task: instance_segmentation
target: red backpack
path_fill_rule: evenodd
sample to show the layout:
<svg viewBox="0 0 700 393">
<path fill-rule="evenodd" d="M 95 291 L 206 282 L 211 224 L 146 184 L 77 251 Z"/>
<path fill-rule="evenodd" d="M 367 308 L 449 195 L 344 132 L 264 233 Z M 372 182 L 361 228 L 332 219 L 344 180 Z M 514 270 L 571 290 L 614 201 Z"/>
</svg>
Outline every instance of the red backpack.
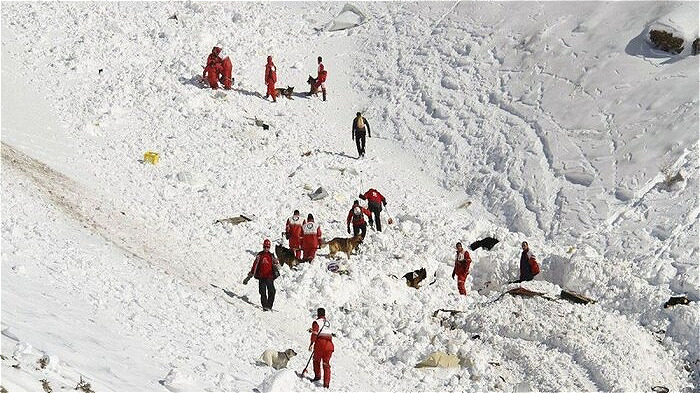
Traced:
<svg viewBox="0 0 700 393">
<path fill-rule="evenodd" d="M 537 275 L 540 271 L 540 267 L 534 256 L 528 259 L 531 269 L 533 276 Z"/>
</svg>

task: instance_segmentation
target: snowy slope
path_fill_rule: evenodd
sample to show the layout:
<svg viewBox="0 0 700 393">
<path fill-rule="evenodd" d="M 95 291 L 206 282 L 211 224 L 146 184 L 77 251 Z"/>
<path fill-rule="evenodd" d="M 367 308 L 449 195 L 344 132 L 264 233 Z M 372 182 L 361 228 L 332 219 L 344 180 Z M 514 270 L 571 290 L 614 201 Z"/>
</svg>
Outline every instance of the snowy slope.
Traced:
<svg viewBox="0 0 700 393">
<path fill-rule="evenodd" d="M 331 388 L 344 391 L 413 390 L 648 390 L 657 384 L 678 391 L 698 386 L 698 305 L 661 308 L 672 293 L 700 299 L 698 268 L 698 59 L 692 56 L 662 57 L 639 42 L 645 27 L 658 20 L 684 29 L 672 15 L 697 13 L 697 3 L 357 3 L 367 20 L 357 28 L 327 32 L 344 3 L 187 3 L 3 3 L 2 10 L 2 353 L 2 386 L 10 390 L 39 390 L 45 378 L 53 388 L 74 388 L 80 375 L 98 390 L 226 390 L 297 391 L 322 390 L 293 376 L 307 361 L 308 332 L 315 308 L 324 306 L 337 333 Z M 370 231 L 359 252 L 346 262 L 351 276 L 331 275 L 325 248 L 313 264 L 282 270 L 273 314 L 259 310 L 256 285 L 241 283 L 263 238 L 280 241 L 284 222 L 294 209 L 313 213 L 327 238 L 345 235 L 344 217 L 357 194 L 375 186 L 386 195 L 393 223 L 382 233 Z M 527 238 L 542 262 L 543 274 L 527 287 L 555 296 L 563 287 L 599 300 L 587 307 L 539 298 L 498 297 L 517 275 L 518 244 Z M 264 60 L 269 53 L 276 60 L 279 84 L 302 92 L 320 54 L 329 72 L 329 102 L 299 96 L 273 104 L 262 100 Z M 502 240 L 492 251 L 475 251 L 467 299 L 458 297 L 451 276 L 453 244 L 489 235 Z M 217 42 L 234 61 L 235 90 L 217 95 L 197 84 L 204 58 Z M 349 125 L 357 110 L 363 111 L 373 127 L 367 157 L 356 161 Z M 294 348 L 299 354 L 283 372 L 256 365 L 254 360 L 266 349 Z M 443 370 L 414 369 L 413 365 L 437 350 L 459 355 L 463 368 Z M 437 281 L 416 291 L 394 277 L 424 266 Z M 245 213 L 256 219 L 236 226 L 213 222 Z M 154 167 L 139 161 L 146 150 L 159 151 L 162 161 Z M 307 195 L 321 185 L 330 193 L 326 199 L 311 202 Z M 466 311 L 445 319 L 432 313 L 441 308 Z M 53 358 L 46 370 L 35 363 L 45 353 Z M 268 131 L 254 125 L 256 116 L 272 125 Z M 666 177 L 681 173 L 683 180 L 666 186 Z"/>
</svg>

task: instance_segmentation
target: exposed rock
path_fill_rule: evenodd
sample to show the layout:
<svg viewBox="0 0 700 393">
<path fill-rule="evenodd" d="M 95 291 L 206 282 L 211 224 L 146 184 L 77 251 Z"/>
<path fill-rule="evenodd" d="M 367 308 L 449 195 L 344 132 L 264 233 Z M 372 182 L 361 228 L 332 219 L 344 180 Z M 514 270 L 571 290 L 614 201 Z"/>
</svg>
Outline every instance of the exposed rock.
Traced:
<svg viewBox="0 0 700 393">
<path fill-rule="evenodd" d="M 579 294 L 563 289 L 562 288 L 560 295 L 561 298 L 577 304 L 592 304 L 596 302 L 595 300 Z"/>
<path fill-rule="evenodd" d="M 664 308 L 668 308 L 677 305 L 687 305 L 691 302 L 690 301 L 686 296 L 673 296 L 664 304 Z"/>
<path fill-rule="evenodd" d="M 660 30 L 651 30 L 649 33 L 649 38 L 656 46 L 659 49 L 670 53 L 677 54 L 681 53 L 683 50 L 683 46 L 684 42 L 683 38 L 675 37 L 670 33 Z"/>
</svg>

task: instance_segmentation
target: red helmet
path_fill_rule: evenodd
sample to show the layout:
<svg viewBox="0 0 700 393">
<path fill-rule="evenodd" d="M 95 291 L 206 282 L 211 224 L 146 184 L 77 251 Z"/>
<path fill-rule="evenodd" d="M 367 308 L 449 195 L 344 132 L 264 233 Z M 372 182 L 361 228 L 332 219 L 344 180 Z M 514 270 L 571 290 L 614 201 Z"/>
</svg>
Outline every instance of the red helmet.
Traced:
<svg viewBox="0 0 700 393">
<path fill-rule="evenodd" d="M 265 239 L 263 243 L 263 247 L 266 248 L 270 248 L 271 246 L 271 241 L 269 239 Z"/>
</svg>

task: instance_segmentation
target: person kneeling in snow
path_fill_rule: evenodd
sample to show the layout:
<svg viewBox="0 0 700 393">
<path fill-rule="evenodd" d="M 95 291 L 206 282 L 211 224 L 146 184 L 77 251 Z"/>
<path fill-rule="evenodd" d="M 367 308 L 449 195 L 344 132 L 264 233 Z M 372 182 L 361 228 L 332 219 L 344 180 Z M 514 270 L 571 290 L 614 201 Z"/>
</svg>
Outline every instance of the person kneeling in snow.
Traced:
<svg viewBox="0 0 700 393">
<path fill-rule="evenodd" d="M 470 269 L 471 261 L 470 255 L 467 250 L 464 250 L 460 241 L 456 245 L 456 250 L 455 265 L 452 274 L 453 280 L 457 275 L 457 285 L 460 295 L 467 295 L 465 284 Z"/>
<path fill-rule="evenodd" d="M 204 69 L 202 78 L 207 80 L 211 88 L 215 90 L 218 89 L 218 82 L 220 81 L 224 84 L 224 88 L 228 90 L 231 89 L 232 79 L 231 77 L 232 73 L 232 64 L 230 58 L 226 56 L 222 58 L 221 53 L 223 49 L 219 46 L 214 46 L 207 59 L 207 64 Z"/>
</svg>

